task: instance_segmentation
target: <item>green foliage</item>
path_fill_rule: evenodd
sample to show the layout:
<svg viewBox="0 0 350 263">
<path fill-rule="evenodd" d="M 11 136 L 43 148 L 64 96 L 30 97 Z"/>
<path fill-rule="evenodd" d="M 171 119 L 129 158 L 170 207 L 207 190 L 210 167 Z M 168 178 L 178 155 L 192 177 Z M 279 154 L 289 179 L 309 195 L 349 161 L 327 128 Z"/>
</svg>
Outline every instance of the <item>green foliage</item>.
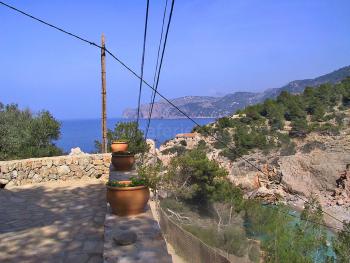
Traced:
<svg viewBox="0 0 350 263">
<path fill-rule="evenodd" d="M 186 140 L 181 140 L 180 142 L 180 146 L 181 145 L 186 147 L 187 145 L 187 144 Z"/>
<path fill-rule="evenodd" d="M 321 85 L 317 88 L 313 88 L 307 87 L 301 95 L 293 95 L 284 91 L 274 100 L 268 99 L 263 103 L 247 107 L 236 112 L 241 118 L 235 118 L 225 117 L 218 119 L 214 127 L 213 125 L 197 128 L 198 131 L 204 131 L 214 133 L 218 140 L 214 143 L 214 147 L 221 150 L 222 155 L 232 160 L 236 159 L 238 155 L 244 155 L 255 149 L 259 149 L 266 152 L 276 147 L 281 148 L 282 154 L 287 155 L 293 154 L 295 150 L 294 144 L 289 141 L 283 139 L 280 135 L 287 121 L 290 121 L 291 129 L 288 134 L 289 138 L 302 138 L 311 132 L 317 132 L 324 135 L 338 135 L 342 126 L 345 115 L 342 111 L 350 108 L 350 77 L 338 84 L 332 85 Z M 208 135 L 204 132 L 203 135 Z"/>
<path fill-rule="evenodd" d="M 275 103 L 276 102 L 270 99 L 267 99 L 264 103 L 261 111 L 261 115 L 265 117 L 269 120 L 269 126 L 270 124 L 272 130 L 276 131 L 277 130 L 282 130 L 284 126 L 285 121 L 284 120 L 283 108 L 282 105 Z"/>
<path fill-rule="evenodd" d="M 113 141 L 127 141 L 129 145 L 127 150 L 134 154 L 143 153 L 147 152 L 149 150 L 149 146 L 147 145 L 143 132 L 139 128 L 137 122 L 120 122 L 115 125 L 114 130 L 108 129 L 107 136 L 107 150 L 110 150 L 111 145 Z M 101 142 L 95 140 L 95 146 L 98 152 L 101 152 L 102 147 L 101 146 Z"/>
<path fill-rule="evenodd" d="M 200 239 L 205 243 L 210 246 L 219 248 L 231 254 L 234 254 L 240 257 L 244 256 L 246 254 L 248 245 L 248 241 L 242 228 L 233 225 L 226 228 L 222 231 L 217 231 L 216 227 L 212 226 L 208 227 L 203 227 L 196 225 L 185 225 L 184 228 Z"/>
<path fill-rule="evenodd" d="M 206 143 L 205 140 L 201 139 L 198 143 L 197 148 L 200 150 L 205 152 L 208 148 Z"/>
<path fill-rule="evenodd" d="M 60 123 L 47 111 L 42 111 L 35 115 L 34 115 L 28 110 L 20 110 L 17 105 L 14 104 L 4 105 L 0 103 L 0 160 L 21 159 L 26 158 L 50 156 L 61 155 L 62 151 L 52 142 L 59 139 L 60 133 Z"/>
<path fill-rule="evenodd" d="M 326 147 L 324 143 L 317 141 L 311 141 L 313 142 L 306 143 L 301 149 L 302 152 L 305 153 L 309 153 L 314 150 L 316 149 L 320 149 L 324 150 Z"/>
<path fill-rule="evenodd" d="M 167 148 L 161 151 L 162 154 L 166 155 L 170 154 L 174 154 L 181 155 L 186 152 L 186 148 L 184 146 L 180 145 L 174 145 L 173 147 Z"/>
<path fill-rule="evenodd" d="M 350 262 L 350 222 L 343 222 L 344 225 L 342 230 L 338 233 L 336 238 L 333 243 L 333 246 L 339 263 L 340 262 Z"/>
<path fill-rule="evenodd" d="M 302 137 L 302 138 L 306 136 L 307 135 L 309 131 L 309 127 L 307 122 L 306 119 L 294 119 L 291 123 L 292 128 L 290 132 L 289 133 L 290 137 Z"/>
<path fill-rule="evenodd" d="M 228 130 L 227 129 L 223 129 L 218 131 L 216 136 L 217 138 L 217 139 L 214 144 L 214 147 L 218 149 L 223 149 L 227 146 L 225 145 L 230 145 L 232 141 L 232 136 Z"/>
<path fill-rule="evenodd" d="M 195 150 L 188 151 L 182 155 L 172 159 L 167 173 L 167 177 L 173 193 L 178 197 L 187 200 L 191 200 L 195 202 L 208 202 L 212 196 L 212 195 L 215 190 L 216 181 L 225 177 L 227 173 L 224 169 L 220 167 L 216 161 L 209 160 L 204 152 L 198 149 L 193 149 Z"/>
<path fill-rule="evenodd" d="M 138 178 L 143 181 L 145 185 L 151 189 L 155 195 L 156 195 L 163 177 L 162 174 L 163 167 L 160 161 L 156 163 L 148 165 L 142 164 L 144 165 L 139 166 L 137 170 L 138 174 Z"/>
<path fill-rule="evenodd" d="M 130 183 L 123 183 L 119 181 L 110 181 L 105 184 L 112 187 L 118 187 L 122 188 L 127 187 L 146 186 L 146 182 L 141 178 L 131 177 L 130 179 Z"/>
<path fill-rule="evenodd" d="M 219 171 L 217 164 L 211 162 L 197 149 L 173 160 L 168 177 L 172 181 L 177 181 L 172 183 L 172 191 L 174 199 L 166 199 L 161 202 L 161 206 L 186 215 L 186 216 L 198 210 L 198 216 L 203 215 L 207 217 L 217 214 L 218 219 L 216 224 L 190 223 L 182 226 L 210 246 L 217 247 L 227 252 L 240 256 L 248 254 L 249 258 L 255 262 L 259 262 L 260 254 L 259 248 L 250 244 L 247 237 L 258 238 L 261 242 L 260 246 L 263 251 L 264 262 L 271 262 L 275 263 L 284 262 L 288 263 L 301 262 L 309 263 L 318 262 L 334 262 L 335 259 L 328 256 L 328 249 L 326 245 L 326 233 L 322 225 L 324 223 L 320 204 L 316 198 L 311 196 L 300 216 L 301 221 L 291 216 L 289 208 L 283 205 L 263 205 L 257 200 L 244 200 L 242 191 L 225 179 L 225 173 Z M 350 240 L 348 233 L 344 232 L 339 234 L 335 244 L 340 258 L 348 259 L 348 248 Z M 235 221 L 231 223 L 231 216 L 236 217 L 244 216 L 244 228 Z M 190 203 L 190 208 L 185 205 Z M 208 222 L 209 218 L 203 221 Z"/>
<path fill-rule="evenodd" d="M 321 209 L 319 202 L 312 196 L 305 208 L 301 214 L 301 221 L 296 221 L 289 213 L 289 209 L 283 205 L 273 206 L 262 206 L 256 201 L 247 201 L 245 205 L 246 211 L 246 219 L 249 224 L 249 228 L 250 234 L 261 236 L 261 245 L 264 252 L 264 262 L 272 262 L 276 263 L 281 262 L 305 262 L 309 263 L 316 262 L 331 262 L 332 258 L 329 258 L 327 254 L 326 237 L 326 232 L 320 224 L 324 224 Z"/>
<path fill-rule="evenodd" d="M 213 193 L 211 198 L 213 202 L 218 202 L 225 203 L 231 205 L 232 205 L 236 212 L 240 212 L 243 208 L 244 202 L 243 196 L 243 192 L 240 188 L 235 186 L 230 182 L 227 180 L 221 180 L 215 183 L 215 190 Z"/>
</svg>

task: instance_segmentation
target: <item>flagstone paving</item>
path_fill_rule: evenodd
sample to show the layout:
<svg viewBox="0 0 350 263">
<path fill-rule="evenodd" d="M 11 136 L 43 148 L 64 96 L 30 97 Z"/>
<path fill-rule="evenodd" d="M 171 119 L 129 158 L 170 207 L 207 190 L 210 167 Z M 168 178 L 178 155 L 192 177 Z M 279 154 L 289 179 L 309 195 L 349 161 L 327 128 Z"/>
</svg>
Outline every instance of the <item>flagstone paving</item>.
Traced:
<svg viewBox="0 0 350 263">
<path fill-rule="evenodd" d="M 104 225 L 106 209 L 104 184 L 98 180 L 88 179 L 82 180 L 51 182 L 22 186 L 0 190 L 0 262 L 102 262 Z"/>
</svg>

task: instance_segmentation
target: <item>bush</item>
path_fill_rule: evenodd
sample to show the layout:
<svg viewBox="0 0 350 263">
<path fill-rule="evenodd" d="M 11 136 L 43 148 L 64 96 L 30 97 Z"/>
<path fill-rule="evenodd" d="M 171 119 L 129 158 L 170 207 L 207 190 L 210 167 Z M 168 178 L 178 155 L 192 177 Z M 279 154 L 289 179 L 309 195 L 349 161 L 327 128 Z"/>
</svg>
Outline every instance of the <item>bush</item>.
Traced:
<svg viewBox="0 0 350 263">
<path fill-rule="evenodd" d="M 239 226 L 231 225 L 222 230 L 220 238 L 220 248 L 229 253 L 233 254 L 237 256 L 242 257 L 247 254 L 248 242 L 244 229 Z"/>
<path fill-rule="evenodd" d="M 250 260 L 255 263 L 259 263 L 260 261 L 260 257 L 261 257 L 260 253 L 260 249 L 258 245 L 252 242 L 251 243 L 249 247 L 248 255 Z"/>
<path fill-rule="evenodd" d="M 291 143 L 286 144 L 281 147 L 280 154 L 282 156 L 287 156 L 294 155 L 296 152 L 296 144 L 293 142 L 289 142 Z"/>
<path fill-rule="evenodd" d="M 333 245 L 337 258 L 340 262 L 350 262 L 350 221 L 348 222 L 343 222 L 343 229 L 337 234 L 336 238 L 333 243 Z"/>
<path fill-rule="evenodd" d="M 143 132 L 139 128 L 137 122 L 120 122 L 115 125 L 114 130 L 108 129 L 107 136 L 107 150 L 110 151 L 110 148 L 113 141 L 124 140 L 128 141 L 129 146 L 127 150 L 134 154 L 143 153 L 147 152 L 149 149 L 149 147 L 145 140 Z M 102 148 L 101 146 L 101 142 L 95 140 L 95 146 L 100 153 Z"/>
<path fill-rule="evenodd" d="M 313 142 L 306 143 L 306 144 L 302 146 L 301 151 L 304 153 L 309 153 L 314 150 L 317 149 L 325 150 L 325 148 L 326 148 L 324 143 L 317 141 L 311 141 Z"/>
<path fill-rule="evenodd" d="M 338 135 L 340 132 L 340 127 L 337 125 L 333 125 L 329 123 L 326 123 L 321 125 L 315 126 L 313 127 L 313 131 L 314 130 L 320 133 L 320 134 L 334 136 L 334 135 Z"/>
<path fill-rule="evenodd" d="M 187 144 L 186 140 L 181 140 L 180 143 L 181 145 L 186 147 L 187 145 Z"/>
<path fill-rule="evenodd" d="M 54 141 L 59 139 L 60 133 L 60 123 L 47 111 L 42 111 L 35 115 L 28 110 L 20 110 L 17 105 L 13 104 L 7 105 L 0 104 L 0 160 L 21 159 L 25 158 L 40 157 L 53 156 L 62 154 L 62 150 L 57 147 L 54 143 Z"/>
<path fill-rule="evenodd" d="M 216 161 L 209 160 L 204 152 L 198 149 L 185 152 L 183 155 L 175 157 L 171 162 L 167 174 L 168 181 L 171 188 L 170 191 L 177 197 L 188 201 L 208 203 L 215 189 L 215 184 L 218 179 L 226 177 L 227 173 L 224 169 L 220 167 Z"/>
<path fill-rule="evenodd" d="M 197 148 L 202 151 L 206 151 L 208 147 L 207 146 L 206 142 L 202 139 L 198 142 Z"/>
<path fill-rule="evenodd" d="M 186 152 L 186 148 L 184 146 L 180 145 L 175 145 L 175 146 L 168 148 L 165 149 L 161 151 L 161 153 L 166 155 L 170 154 L 174 154 L 181 155 Z"/>
<path fill-rule="evenodd" d="M 291 123 L 292 127 L 291 131 L 289 133 L 290 137 L 300 137 L 302 138 L 306 136 L 309 131 L 308 123 L 307 123 L 306 119 L 296 119 Z"/>
<path fill-rule="evenodd" d="M 326 233 L 320 224 L 324 224 L 318 201 L 311 197 L 309 205 L 305 205 L 305 208 L 300 217 L 306 221 L 295 221 L 289 214 L 289 208 L 282 205 L 272 206 L 263 206 L 256 201 L 247 201 L 245 206 L 246 212 L 246 221 L 249 226 L 249 233 L 261 237 L 261 246 L 264 252 L 264 262 L 284 262 L 288 263 L 301 262 L 309 263 L 314 262 L 332 262 L 332 259 L 328 257 L 326 243 Z"/>
</svg>

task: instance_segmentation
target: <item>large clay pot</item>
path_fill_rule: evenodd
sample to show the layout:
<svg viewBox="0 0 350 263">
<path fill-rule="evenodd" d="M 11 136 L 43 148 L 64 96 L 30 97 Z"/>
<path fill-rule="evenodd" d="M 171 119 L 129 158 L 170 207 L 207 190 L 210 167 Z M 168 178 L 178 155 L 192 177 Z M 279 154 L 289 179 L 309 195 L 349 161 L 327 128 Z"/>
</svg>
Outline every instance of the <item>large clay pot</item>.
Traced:
<svg viewBox="0 0 350 263">
<path fill-rule="evenodd" d="M 135 162 L 135 159 L 133 154 L 129 154 L 123 153 L 124 154 L 118 153 L 112 153 L 112 156 L 111 161 L 114 167 L 117 171 L 127 171 L 131 170 Z"/>
<path fill-rule="evenodd" d="M 128 147 L 128 143 L 124 141 L 113 141 L 111 145 L 111 151 L 114 152 L 123 152 L 127 151 Z"/>
<path fill-rule="evenodd" d="M 150 195 L 149 189 L 145 186 L 125 187 L 115 187 L 107 185 L 107 200 L 111 207 L 112 213 L 120 216 L 124 216 L 135 215 L 144 212 Z M 129 185 L 130 181 L 121 181 L 118 183 L 124 183 Z"/>
</svg>

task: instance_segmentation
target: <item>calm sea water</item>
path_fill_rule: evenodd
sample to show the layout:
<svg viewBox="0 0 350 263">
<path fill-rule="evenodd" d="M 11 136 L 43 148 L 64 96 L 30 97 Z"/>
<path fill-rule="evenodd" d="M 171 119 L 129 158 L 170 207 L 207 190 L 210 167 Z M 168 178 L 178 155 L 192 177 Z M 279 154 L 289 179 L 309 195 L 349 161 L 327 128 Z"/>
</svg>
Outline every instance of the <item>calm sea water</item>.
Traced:
<svg viewBox="0 0 350 263">
<path fill-rule="evenodd" d="M 56 144 L 66 152 L 70 152 L 70 148 L 79 147 L 85 152 L 95 152 L 94 144 L 94 140 L 101 140 L 101 119 L 90 119 L 88 120 L 61 120 L 61 137 Z M 151 123 L 148 137 L 156 141 L 157 147 L 164 142 L 174 137 L 176 134 L 190 132 L 195 125 L 189 119 L 175 119 L 171 120 L 165 119 L 153 119 Z M 108 119 L 107 123 L 108 129 L 113 129 L 116 123 L 126 121 L 133 121 L 126 119 Z M 216 119 L 211 119 L 195 119 L 199 124 L 204 125 L 214 121 Z M 147 124 L 147 120 L 140 120 L 140 128 L 144 131 Z"/>
</svg>

